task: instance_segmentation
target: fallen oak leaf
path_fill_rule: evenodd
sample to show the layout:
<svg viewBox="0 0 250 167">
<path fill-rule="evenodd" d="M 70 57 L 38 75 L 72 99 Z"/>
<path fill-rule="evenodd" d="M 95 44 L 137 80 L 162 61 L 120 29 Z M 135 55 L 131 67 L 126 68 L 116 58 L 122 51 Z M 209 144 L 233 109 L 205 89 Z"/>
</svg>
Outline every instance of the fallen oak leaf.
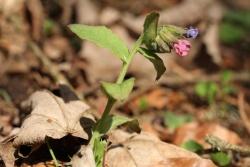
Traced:
<svg viewBox="0 0 250 167">
<path fill-rule="evenodd" d="M 112 167 L 128 167 L 126 166 L 135 167 L 159 167 L 163 166 L 174 167 L 178 167 L 182 166 L 189 167 L 215 167 L 211 160 L 204 159 L 200 157 L 196 154 L 171 144 L 165 143 L 156 138 L 150 135 L 145 133 L 128 135 L 119 135 L 122 133 L 118 130 L 111 132 L 112 145 L 109 146 L 108 150 L 105 155 L 105 166 Z M 123 141 L 120 139 L 116 139 L 115 135 L 119 138 L 122 136 L 126 138 Z M 121 141 L 123 142 L 118 142 L 116 141 Z"/>
<path fill-rule="evenodd" d="M 92 127 L 83 123 L 80 123 L 80 119 L 83 118 L 89 122 L 93 122 L 93 116 L 86 111 L 90 108 L 86 104 L 78 100 L 72 101 L 65 103 L 61 98 L 54 95 L 48 91 L 38 91 L 33 93 L 29 99 L 24 103 L 24 106 L 32 108 L 32 111 L 28 118 L 24 121 L 19 132 L 13 142 L 16 147 L 23 145 L 39 143 L 44 143 L 46 137 L 50 137 L 54 139 L 59 139 L 69 134 L 73 136 L 82 138 L 88 140 L 90 130 L 85 128 L 90 128 Z"/>
</svg>

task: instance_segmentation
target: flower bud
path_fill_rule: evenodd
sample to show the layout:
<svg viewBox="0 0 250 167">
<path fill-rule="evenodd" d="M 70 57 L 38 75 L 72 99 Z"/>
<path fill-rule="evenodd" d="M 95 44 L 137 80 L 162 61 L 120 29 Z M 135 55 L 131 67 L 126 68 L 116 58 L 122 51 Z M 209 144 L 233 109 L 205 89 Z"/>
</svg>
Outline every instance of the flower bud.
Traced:
<svg viewBox="0 0 250 167">
<path fill-rule="evenodd" d="M 177 54 L 177 55 L 182 56 L 187 56 L 190 50 L 191 46 L 190 42 L 186 40 L 178 40 L 173 46 L 174 49 Z"/>
<path fill-rule="evenodd" d="M 183 38 L 184 38 L 184 34 L 186 33 L 186 30 L 183 28 L 171 25 L 167 25 L 165 26 L 160 26 L 157 30 L 157 35 L 154 41 L 155 42 L 151 42 L 150 47 L 149 49 L 156 52 L 161 53 L 167 53 L 171 52 L 172 45 L 178 41 L 178 39 Z"/>
<path fill-rule="evenodd" d="M 193 38 L 193 39 L 197 37 L 199 33 L 198 29 L 197 28 L 189 27 L 191 28 L 187 29 L 185 36 L 188 38 Z"/>
</svg>

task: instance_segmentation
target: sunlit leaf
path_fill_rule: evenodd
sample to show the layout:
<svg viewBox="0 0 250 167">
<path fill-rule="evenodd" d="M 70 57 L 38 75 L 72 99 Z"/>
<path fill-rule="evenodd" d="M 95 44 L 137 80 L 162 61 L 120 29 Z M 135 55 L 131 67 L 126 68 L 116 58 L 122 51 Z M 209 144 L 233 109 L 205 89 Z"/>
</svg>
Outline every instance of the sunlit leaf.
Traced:
<svg viewBox="0 0 250 167">
<path fill-rule="evenodd" d="M 190 151 L 194 152 L 198 152 L 202 150 L 203 150 L 203 149 L 202 145 L 201 145 L 195 141 L 193 140 L 189 140 L 185 142 L 180 146 Z"/>
<path fill-rule="evenodd" d="M 101 134 L 105 134 L 106 133 L 110 130 L 117 128 L 118 126 L 125 125 L 125 124 L 132 130 L 138 132 L 140 132 L 140 129 L 138 120 L 129 118 L 127 117 L 116 115 L 109 115 L 104 121 L 103 126 L 98 128 L 98 130 Z"/>
<path fill-rule="evenodd" d="M 94 142 L 93 151 L 96 164 L 96 167 L 102 167 L 104 154 L 105 153 L 105 149 L 107 145 L 107 142 L 104 140 L 100 140 L 100 138 L 96 138 Z"/>
<path fill-rule="evenodd" d="M 224 84 L 225 84 L 229 82 L 230 80 L 231 82 L 232 76 L 233 75 L 231 71 L 226 70 L 222 72 L 220 77 L 223 85 Z"/>
<path fill-rule="evenodd" d="M 124 81 L 120 84 L 114 83 L 102 82 L 102 84 L 101 84 L 104 91 L 108 96 L 113 98 L 114 99 L 118 100 L 122 100 L 126 99 L 132 90 L 133 88 L 134 82 L 134 78 L 129 78 L 131 79 L 128 79 Z"/>
<path fill-rule="evenodd" d="M 218 87 L 216 83 L 214 82 L 209 82 L 208 85 L 208 90 L 207 94 L 208 98 L 208 101 L 210 104 L 214 102 L 216 94 L 217 94 L 219 88 Z"/>
<path fill-rule="evenodd" d="M 69 26 L 70 30 L 73 32 L 82 39 L 88 40 L 92 42 L 101 47 L 109 49 L 110 51 L 123 61 L 126 62 L 129 54 L 129 52 L 126 46 L 121 39 L 116 36 L 112 31 L 104 26 L 92 26 L 76 24 L 72 24 L 70 25 Z"/>
<path fill-rule="evenodd" d="M 205 82 L 198 82 L 195 87 L 195 93 L 200 97 L 205 97 L 207 94 L 207 83 Z"/>
<path fill-rule="evenodd" d="M 218 152 L 210 154 L 211 158 L 213 161 L 214 162 L 220 166 L 226 166 L 230 164 L 231 163 L 231 159 L 230 156 L 223 152 Z"/>
<path fill-rule="evenodd" d="M 166 112 L 164 116 L 164 122 L 165 124 L 170 130 L 174 130 L 184 124 L 192 121 L 192 116 L 190 115 L 178 115 L 172 112 Z"/>
</svg>

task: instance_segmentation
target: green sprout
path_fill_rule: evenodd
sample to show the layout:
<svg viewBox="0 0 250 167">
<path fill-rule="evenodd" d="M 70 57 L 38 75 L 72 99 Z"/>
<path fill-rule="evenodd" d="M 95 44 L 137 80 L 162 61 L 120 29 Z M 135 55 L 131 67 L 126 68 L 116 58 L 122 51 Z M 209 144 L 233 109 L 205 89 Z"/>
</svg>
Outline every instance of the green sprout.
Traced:
<svg viewBox="0 0 250 167">
<path fill-rule="evenodd" d="M 232 86 L 231 82 L 232 78 L 232 72 L 225 70 L 224 72 L 223 70 L 220 76 L 220 80 L 218 83 L 213 81 L 199 81 L 195 86 L 195 93 L 201 98 L 207 101 L 209 104 L 210 105 L 214 104 L 215 100 L 217 96 L 221 95 L 222 98 L 226 95 L 234 93 L 237 90 Z"/>
</svg>

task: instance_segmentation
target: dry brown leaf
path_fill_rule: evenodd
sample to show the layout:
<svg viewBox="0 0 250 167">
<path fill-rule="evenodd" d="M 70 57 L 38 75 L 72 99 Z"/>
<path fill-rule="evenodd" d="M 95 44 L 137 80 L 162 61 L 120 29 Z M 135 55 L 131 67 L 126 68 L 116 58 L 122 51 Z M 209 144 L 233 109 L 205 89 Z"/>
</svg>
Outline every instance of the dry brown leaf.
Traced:
<svg viewBox="0 0 250 167">
<path fill-rule="evenodd" d="M 19 122 L 18 113 L 17 109 L 14 106 L 14 105 L 5 101 L 0 99 L 0 136 L 8 136 L 11 132 L 13 128 L 13 123 L 17 123 Z"/>
<path fill-rule="evenodd" d="M 175 135 L 173 141 L 176 145 L 180 145 L 186 141 L 191 139 L 196 141 L 205 146 L 205 147 L 209 147 L 209 145 L 205 143 L 204 139 L 206 135 L 210 134 L 216 136 L 220 137 L 219 138 L 232 144 L 237 144 L 241 143 L 241 139 L 240 138 L 236 133 L 225 128 L 218 124 L 214 123 L 206 123 L 202 124 L 195 122 L 190 122 L 192 123 L 185 124 L 181 127 L 176 130 Z"/>
<path fill-rule="evenodd" d="M 118 10 L 115 9 L 110 7 L 107 7 L 103 9 L 100 15 L 100 23 L 106 25 L 110 25 L 115 22 L 119 20 L 121 16 L 121 15 Z"/>
<path fill-rule="evenodd" d="M 58 59 L 62 59 L 62 56 L 65 55 L 70 56 L 72 51 L 69 44 L 67 39 L 61 36 L 54 36 L 44 42 L 44 46 L 43 47 L 45 55 L 49 57 L 50 59 L 54 60 Z"/>
<path fill-rule="evenodd" d="M 98 12 L 98 8 L 95 3 L 94 1 L 88 0 L 76 0 L 76 6 L 77 18 L 77 22 L 83 24 L 96 24 L 98 21 L 98 16 L 99 18 Z"/>
<path fill-rule="evenodd" d="M 12 140 L 12 137 L 11 137 L 7 139 L 6 140 L 1 142 L 0 145 L 0 159 L 2 159 L 5 164 L 6 167 L 13 167 L 15 162 L 14 151 L 15 153 L 15 147 L 14 149 L 13 144 L 11 140 Z"/>
<path fill-rule="evenodd" d="M 44 14 L 42 3 L 40 0 L 27 0 L 27 8 L 29 11 L 31 15 L 32 21 L 32 35 L 35 40 L 40 40 L 41 36 L 42 29 L 45 15 Z"/>
<path fill-rule="evenodd" d="M 54 95 L 48 91 L 38 91 L 31 95 L 31 97 L 23 104 L 27 107 L 29 106 L 33 109 L 30 115 L 23 123 L 21 127 L 20 131 L 14 141 L 14 145 L 17 146 L 24 144 L 31 144 L 44 142 L 46 136 L 56 139 L 60 139 L 70 133 L 72 136 L 79 137 L 84 139 L 88 139 L 88 131 L 85 129 L 82 129 L 89 125 L 84 126 L 80 124 L 80 117 L 84 124 L 88 120 L 93 119 L 91 115 L 86 112 L 89 107 L 84 103 L 78 100 L 65 103 L 62 99 Z"/>
<path fill-rule="evenodd" d="M 140 110 L 140 106 L 143 100 L 144 101 L 145 101 L 148 108 L 164 109 L 162 108 L 167 107 L 170 109 L 170 110 L 177 107 L 178 108 L 180 103 L 184 102 L 186 98 L 185 98 L 184 94 L 179 92 L 170 90 L 171 89 L 159 88 L 153 88 L 142 94 L 140 94 L 134 98 L 132 98 L 130 102 L 128 104 L 129 109 L 134 110 L 139 108 Z"/>
<path fill-rule="evenodd" d="M 122 142 L 123 143 L 118 143 L 111 145 L 107 152 L 105 156 L 105 165 L 109 167 L 128 167 L 126 166 L 133 167 L 158 167 L 162 166 L 175 167 L 182 167 L 184 163 L 186 167 L 215 167 L 215 165 L 209 160 L 204 159 L 193 153 L 178 147 L 174 145 L 162 142 L 160 140 L 145 133 L 140 134 L 127 135 L 127 139 Z M 121 137 L 121 132 L 114 130 L 112 140 L 116 136 Z M 118 133 L 118 135 L 114 134 L 114 133 Z"/>
<path fill-rule="evenodd" d="M 95 167 L 95 162 L 92 149 L 90 145 L 87 146 L 83 145 L 79 151 L 80 152 L 78 152 L 73 156 L 71 160 L 72 166 L 73 167 Z"/>
<path fill-rule="evenodd" d="M 27 47 L 27 43 L 29 36 L 26 34 L 30 34 L 28 32 L 28 25 L 24 18 L 25 18 L 25 11 L 24 13 L 25 1 L 23 0 L 19 0 L 18 2 L 14 0 L 10 0 L 6 1 L 4 0 L 0 0 L 0 9 L 1 13 L 0 26 L 0 31 L 1 35 L 0 42 L 0 46 L 1 48 L 6 50 L 10 55 L 22 55 Z"/>
</svg>

